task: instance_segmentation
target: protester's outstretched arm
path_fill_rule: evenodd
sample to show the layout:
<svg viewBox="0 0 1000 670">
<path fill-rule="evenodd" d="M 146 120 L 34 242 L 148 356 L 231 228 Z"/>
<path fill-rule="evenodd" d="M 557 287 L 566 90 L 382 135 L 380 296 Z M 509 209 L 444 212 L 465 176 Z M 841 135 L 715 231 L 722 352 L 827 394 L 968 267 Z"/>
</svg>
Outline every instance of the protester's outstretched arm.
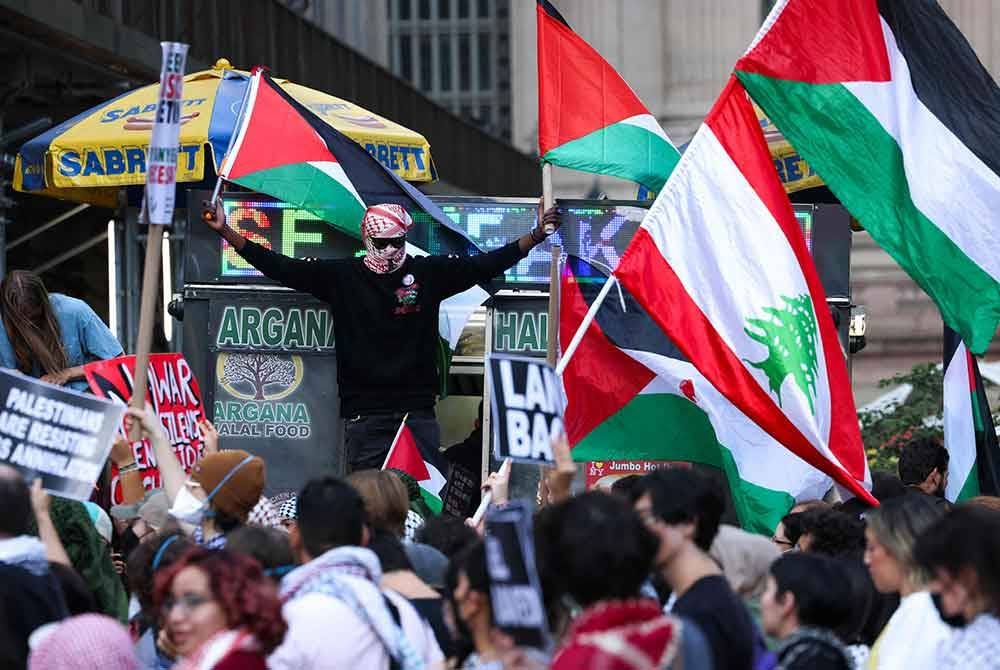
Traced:
<svg viewBox="0 0 1000 670">
<path fill-rule="evenodd" d="M 547 504 L 557 504 L 569 499 L 572 494 L 572 483 L 576 474 L 576 467 L 572 459 L 569 444 L 565 433 L 561 433 L 553 441 L 553 455 L 555 463 L 555 467 L 548 471 L 546 478 L 546 484 L 548 495 Z"/>
<path fill-rule="evenodd" d="M 155 455 L 161 478 L 163 488 L 172 503 L 187 477 L 170 443 L 165 430 L 148 403 L 143 411 L 129 406 L 127 413 L 128 417 L 126 423 L 130 427 L 132 421 L 140 421 L 143 437 L 149 439 Z"/>
<path fill-rule="evenodd" d="M 118 437 L 112 447 L 110 455 L 110 461 L 117 466 L 119 473 L 119 482 L 121 486 L 123 503 L 127 505 L 142 501 L 145 494 L 141 473 L 136 463 L 131 443 L 124 438 Z"/>
<path fill-rule="evenodd" d="M 39 538 L 45 546 L 48 561 L 72 567 L 71 561 L 60 539 L 50 514 L 50 496 L 42 488 L 41 479 L 36 479 L 33 483 L 31 489 L 31 501 L 37 523 Z"/>
</svg>

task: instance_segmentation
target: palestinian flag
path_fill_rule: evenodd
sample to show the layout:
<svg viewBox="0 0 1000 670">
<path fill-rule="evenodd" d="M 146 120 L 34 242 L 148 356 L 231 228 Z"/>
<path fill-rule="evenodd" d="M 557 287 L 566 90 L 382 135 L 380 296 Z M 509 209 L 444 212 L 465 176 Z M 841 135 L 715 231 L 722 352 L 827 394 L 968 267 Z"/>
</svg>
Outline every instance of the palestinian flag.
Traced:
<svg viewBox="0 0 1000 670">
<path fill-rule="evenodd" d="M 435 457 L 423 454 L 404 418 L 394 439 L 382 469 L 396 469 L 408 474 L 419 483 L 422 497 L 434 514 L 440 514 L 442 507 L 442 492 L 447 482 Z"/>
<path fill-rule="evenodd" d="M 573 31 L 552 4 L 546 0 L 537 0 L 537 39 L 539 122 L 539 150 L 542 160 L 563 167 L 612 176 L 636 182 L 654 192 L 659 192 L 680 156 L 655 118 L 616 71 L 595 50 Z"/>
<path fill-rule="evenodd" d="M 256 70 L 250 81 L 236 132 L 220 169 L 220 177 L 251 190 L 269 195 L 311 212 L 347 235 L 360 239 L 360 221 L 367 206 L 385 202 L 394 202 L 406 208 L 415 222 L 407 236 L 407 252 L 411 255 L 477 253 L 481 251 L 433 202 L 370 155 L 361 145 L 329 126 L 280 87 L 264 71 Z M 490 294 L 481 287 L 477 286 L 441 302 L 439 313 L 441 348 L 438 364 L 442 396 L 447 394 L 446 384 L 451 355 L 470 315 Z"/>
<path fill-rule="evenodd" d="M 944 326 L 944 445 L 949 453 L 949 475 L 946 490 L 946 498 L 953 502 L 960 502 L 980 494 L 997 495 L 1000 490 L 1000 447 L 977 363 L 956 332 Z"/>
<path fill-rule="evenodd" d="M 957 28 L 934 0 L 782 0 L 777 3 L 745 56 L 736 63 L 737 75 L 755 100 L 834 193 L 872 236 L 936 302 L 946 324 L 959 332 L 974 354 L 983 354 L 1000 324 L 1000 245 L 995 222 L 1000 206 L 1000 90 Z"/>
<path fill-rule="evenodd" d="M 613 288 L 599 310 L 562 376 L 566 396 L 565 425 L 574 460 L 681 460 L 717 467 L 725 472 L 741 526 L 751 531 L 769 534 L 796 501 L 821 498 L 832 485 L 830 478 L 790 452 L 759 428 L 709 383 L 664 334 L 636 300 L 619 285 Z M 560 312 L 560 339 L 568 344 L 608 277 L 588 263 L 570 255 L 563 274 Z"/>
<path fill-rule="evenodd" d="M 780 444 L 857 496 L 875 503 L 863 484 L 870 479 L 845 361 L 820 281 L 789 202 L 776 173 L 754 111 L 743 87 L 732 78 L 684 153 L 678 165 L 653 204 L 614 273 L 683 354 L 719 393 Z M 779 460 L 761 459 L 762 467 L 769 468 Z"/>
</svg>

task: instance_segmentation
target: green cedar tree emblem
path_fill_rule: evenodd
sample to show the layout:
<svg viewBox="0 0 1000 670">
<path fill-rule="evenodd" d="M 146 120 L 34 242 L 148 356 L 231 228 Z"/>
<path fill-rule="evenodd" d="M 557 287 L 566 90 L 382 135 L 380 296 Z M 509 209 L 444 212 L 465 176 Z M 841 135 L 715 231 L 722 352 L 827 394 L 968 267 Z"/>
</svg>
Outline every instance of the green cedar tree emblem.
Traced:
<svg viewBox="0 0 1000 670">
<path fill-rule="evenodd" d="M 792 298 L 781 296 L 784 306 L 762 308 L 769 318 L 747 318 L 748 327 L 744 328 L 747 335 L 767 348 L 768 356 L 763 360 L 755 362 L 747 360 L 750 365 L 763 371 L 768 378 L 770 389 L 778 398 L 778 404 L 782 405 L 781 386 L 786 377 L 790 376 L 809 401 L 811 412 L 815 415 L 816 380 L 818 369 L 816 339 L 818 330 L 810 296 L 803 294 Z"/>
</svg>

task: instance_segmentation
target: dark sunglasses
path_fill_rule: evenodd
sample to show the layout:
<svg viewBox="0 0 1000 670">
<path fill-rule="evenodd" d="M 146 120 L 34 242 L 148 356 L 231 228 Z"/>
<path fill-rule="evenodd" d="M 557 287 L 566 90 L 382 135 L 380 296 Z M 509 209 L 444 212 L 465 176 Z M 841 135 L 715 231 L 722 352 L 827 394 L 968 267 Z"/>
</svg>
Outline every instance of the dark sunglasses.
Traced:
<svg viewBox="0 0 1000 670">
<path fill-rule="evenodd" d="M 404 246 L 406 241 L 406 235 L 389 238 L 371 238 L 371 242 L 374 248 L 379 250 L 383 250 L 390 246 L 396 248 L 400 248 Z"/>
</svg>

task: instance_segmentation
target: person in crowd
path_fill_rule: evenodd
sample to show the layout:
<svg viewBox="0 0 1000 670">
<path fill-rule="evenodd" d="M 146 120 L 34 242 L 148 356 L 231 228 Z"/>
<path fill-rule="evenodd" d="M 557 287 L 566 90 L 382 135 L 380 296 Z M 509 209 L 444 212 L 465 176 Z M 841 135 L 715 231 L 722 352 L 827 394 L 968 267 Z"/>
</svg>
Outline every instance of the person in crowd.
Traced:
<svg viewBox="0 0 1000 670">
<path fill-rule="evenodd" d="M 462 519 L 444 514 L 431 517 L 417 533 L 415 542 L 433 547 L 450 559 L 463 549 L 478 540 L 478 536 L 474 529 L 470 528 Z"/>
<path fill-rule="evenodd" d="M 209 453 L 199 460 L 193 468 L 190 477 L 186 475 L 175 454 L 164 428 L 148 404 L 145 409 L 129 408 L 127 422 L 139 421 L 142 428 L 142 436 L 149 440 L 155 454 L 164 489 L 171 501 L 170 515 L 178 521 L 197 543 L 209 548 L 224 548 L 226 535 L 247 522 L 250 513 L 259 502 L 266 482 L 266 468 L 263 460 L 242 450 L 229 450 Z"/>
<path fill-rule="evenodd" d="M 28 638 L 35 630 L 46 624 L 63 619 L 68 614 L 58 581 L 51 573 L 45 544 L 30 533 L 34 518 L 31 491 L 19 472 L 7 465 L 0 465 L 0 573 L 0 668 L 25 668 L 28 655 Z"/>
<path fill-rule="evenodd" d="M 610 493 L 620 496 L 626 500 L 631 500 L 631 492 L 642 476 L 637 474 L 632 474 L 620 478 L 614 481 L 610 488 Z"/>
<path fill-rule="evenodd" d="M 39 276 L 31 271 L 13 270 L 0 283 L 0 316 L 4 325 L 0 330 L 0 366 L 16 370 L 47 382 L 83 391 L 88 390 L 82 366 L 88 362 L 113 358 L 123 355 L 123 348 L 105 324 L 85 302 L 62 294 L 49 294 Z"/>
<path fill-rule="evenodd" d="M 341 402 L 340 414 L 345 420 L 345 445 L 349 471 L 382 467 L 404 414 L 407 424 L 422 449 L 435 452 L 440 448 L 440 429 L 434 414 L 435 396 L 440 387 L 436 362 L 439 343 L 439 307 L 442 300 L 489 280 L 521 260 L 561 224 L 560 212 L 554 208 L 546 211 L 533 231 L 494 252 L 465 257 L 408 256 L 406 252 L 407 231 L 414 225 L 408 212 L 396 203 L 369 206 L 360 223 L 362 241 L 366 250 L 364 257 L 322 261 L 291 259 L 250 241 L 227 224 L 221 202 L 213 206 L 206 202 L 203 217 L 211 228 L 223 237 L 242 257 L 268 277 L 288 287 L 310 293 L 331 306 L 338 354 L 337 380 Z"/>
<path fill-rule="evenodd" d="M 297 497 L 295 492 L 284 492 L 276 495 L 271 498 L 272 503 L 277 510 L 280 523 L 282 528 L 285 532 L 289 532 L 295 524 L 296 517 Z"/>
<path fill-rule="evenodd" d="M 800 550 L 836 557 L 855 556 L 860 557 L 865 547 L 865 525 L 860 519 L 830 507 L 817 507 L 801 513 L 799 521 L 800 533 L 797 544 Z"/>
<path fill-rule="evenodd" d="M 1000 513 L 1000 497 L 996 496 L 980 495 L 979 496 L 975 496 L 965 501 L 967 504 L 979 506 Z"/>
<path fill-rule="evenodd" d="M 781 519 L 775 528 L 771 538 L 772 543 L 776 545 L 780 552 L 785 553 L 796 548 L 797 543 L 801 533 L 801 523 L 802 513 L 790 513 Z"/>
<path fill-rule="evenodd" d="M 373 530 L 384 530 L 399 538 L 404 538 L 406 521 L 410 512 L 410 501 L 406 485 L 394 470 L 363 470 L 355 472 L 348 476 L 347 480 L 359 493 L 364 501 L 368 522 Z M 427 545 L 405 541 L 403 545 L 411 565 L 421 580 L 435 588 L 442 588 L 448 559 L 437 550 Z"/>
<path fill-rule="evenodd" d="M 458 670 L 472 670 L 500 661 L 500 652 L 494 647 L 495 631 L 492 614 L 489 573 L 487 569 L 485 544 L 478 539 L 461 550 L 451 559 L 446 575 L 446 585 L 445 590 L 449 615 L 446 620 L 452 628 L 452 644 L 450 657 Z"/>
<path fill-rule="evenodd" d="M 230 534 L 227 541 L 227 549 L 235 553 L 247 555 L 257 560 L 266 575 L 278 585 L 282 578 L 296 567 L 293 551 L 286 531 L 257 526 L 248 525 L 240 528 Z"/>
<path fill-rule="evenodd" d="M 688 621 L 678 626 L 678 620 L 663 614 L 657 601 L 640 597 L 640 589 L 651 571 L 662 543 L 623 499 L 600 492 L 589 492 L 554 506 L 539 534 L 538 563 L 542 581 L 550 591 L 548 597 L 569 598 L 583 610 L 572 622 L 552 660 L 551 669 L 602 668 L 668 669 L 680 666 L 686 669 L 712 667 L 705 657 L 709 654 L 707 642 Z"/>
<path fill-rule="evenodd" d="M 913 553 L 915 562 L 933 578 L 933 587 L 939 596 L 942 610 L 947 617 L 961 617 L 966 624 L 938 648 L 934 666 L 940 670 L 1000 670 L 1000 550 L 1000 511 L 976 505 L 962 505 L 949 512 L 924 531 L 917 540 Z"/>
<path fill-rule="evenodd" d="M 269 498 L 261 496 L 256 505 L 252 508 L 247 517 L 247 525 L 258 527 L 273 529 L 278 529 L 282 528 L 281 520 L 277 510 Z"/>
<path fill-rule="evenodd" d="M 660 544 L 656 559 L 656 568 L 672 589 L 674 600 L 671 613 L 690 619 L 701 628 L 709 641 L 718 670 L 750 669 L 753 659 L 757 632 L 748 611 L 729 585 L 718 566 L 708 553 L 717 533 L 724 506 L 723 495 L 714 482 L 694 470 L 680 469 L 664 469 L 645 475 L 632 492 L 634 508 L 659 538 Z"/>
<path fill-rule="evenodd" d="M 423 526 L 427 519 L 435 515 L 422 497 L 420 484 L 409 474 L 399 469 L 391 468 L 387 471 L 395 474 L 405 486 L 407 493 L 409 507 L 404 525 L 403 537 L 411 542 L 415 537 L 417 531 Z"/>
<path fill-rule="evenodd" d="M 342 480 L 329 476 L 309 481 L 298 496 L 296 525 L 290 529 L 289 538 L 299 566 L 283 578 L 281 588 L 282 610 L 289 627 L 285 640 L 269 659 L 270 670 L 316 670 L 350 668 L 389 668 L 390 664 L 403 670 L 422 668 L 426 662 L 412 642 L 406 638 L 400 625 L 402 617 L 393 612 L 379 588 L 382 572 L 377 556 L 365 547 L 370 536 L 366 525 L 365 502 L 354 487 Z"/>
<path fill-rule="evenodd" d="M 270 580 L 265 579 L 259 564 L 253 559 L 224 549 L 212 550 L 199 547 L 191 549 L 170 566 L 157 574 L 154 595 L 155 606 L 159 609 L 165 635 L 183 660 L 179 667 L 184 670 L 266 670 L 266 657 L 283 641 L 286 629 L 276 588 Z"/>
<path fill-rule="evenodd" d="M 28 663 L 28 670 L 139 670 L 140 666 L 135 656 L 127 630 L 118 622 L 111 618 L 100 614 L 85 614 L 74 616 L 54 625 L 36 645 L 31 652 Z"/>
<path fill-rule="evenodd" d="M 451 467 L 448 478 L 450 483 L 454 468 L 460 468 L 469 477 L 479 480 L 482 472 L 483 438 L 482 430 L 483 412 L 483 403 L 481 399 L 478 404 L 477 415 L 473 422 L 472 431 L 463 441 L 450 446 L 443 451 L 442 455 L 447 460 Z M 470 517 L 474 514 L 479 501 L 473 496 L 469 500 L 465 509 L 456 511 L 457 514 L 463 517 Z"/>
<path fill-rule="evenodd" d="M 740 528 L 725 524 L 721 524 L 717 535 L 711 546 L 709 554 L 720 566 L 733 591 L 740 597 L 758 628 L 760 628 L 760 616 L 761 598 L 766 585 L 770 566 L 782 554 L 777 546 L 765 536 L 745 531 Z M 763 655 L 767 648 L 765 640 L 758 640 L 757 656 Z"/>
<path fill-rule="evenodd" d="M 914 560 L 913 549 L 918 537 L 946 512 L 931 496 L 920 494 L 891 499 L 866 515 L 868 526 L 865 532 L 867 543 L 864 558 L 878 591 L 898 593 L 901 599 L 899 606 L 872 647 L 868 668 L 876 670 L 936 668 L 935 659 L 936 647 L 950 637 L 951 631 L 942 619 L 928 590 L 929 574 Z"/>
<path fill-rule="evenodd" d="M 898 473 L 901 481 L 912 493 L 918 493 L 933 497 L 944 503 L 944 495 L 948 480 L 949 453 L 937 439 L 932 437 L 921 437 L 909 441 L 902 447 L 898 463 Z"/>
<path fill-rule="evenodd" d="M 451 641 L 443 616 L 443 602 L 440 593 L 422 581 L 414 571 L 400 539 L 384 530 L 373 531 L 368 548 L 374 552 L 378 558 L 382 569 L 381 589 L 401 614 L 401 626 L 406 636 L 417 645 L 424 658 L 436 663 L 444 660 L 445 656 L 451 654 Z M 402 606 L 401 600 L 410 603 L 412 609 Z M 411 610 L 420 616 L 415 617 L 409 616 Z"/>
<path fill-rule="evenodd" d="M 157 572 L 168 568 L 196 545 L 179 531 L 154 534 L 152 538 L 138 546 L 128 558 L 126 572 L 130 591 L 138 603 L 140 610 L 139 624 L 137 631 L 136 654 L 142 670 L 167 670 L 173 666 L 176 651 L 166 635 L 161 635 L 161 620 L 154 601 L 155 580 Z"/>
<path fill-rule="evenodd" d="M 792 553 L 784 555 L 771 565 L 761 603 L 762 620 L 766 633 L 781 640 L 776 652 L 779 668 L 786 670 L 854 670 L 855 666 L 835 632 L 853 614 L 849 591 L 831 586 L 843 583 L 847 578 L 839 561 L 819 554 Z"/>
</svg>

